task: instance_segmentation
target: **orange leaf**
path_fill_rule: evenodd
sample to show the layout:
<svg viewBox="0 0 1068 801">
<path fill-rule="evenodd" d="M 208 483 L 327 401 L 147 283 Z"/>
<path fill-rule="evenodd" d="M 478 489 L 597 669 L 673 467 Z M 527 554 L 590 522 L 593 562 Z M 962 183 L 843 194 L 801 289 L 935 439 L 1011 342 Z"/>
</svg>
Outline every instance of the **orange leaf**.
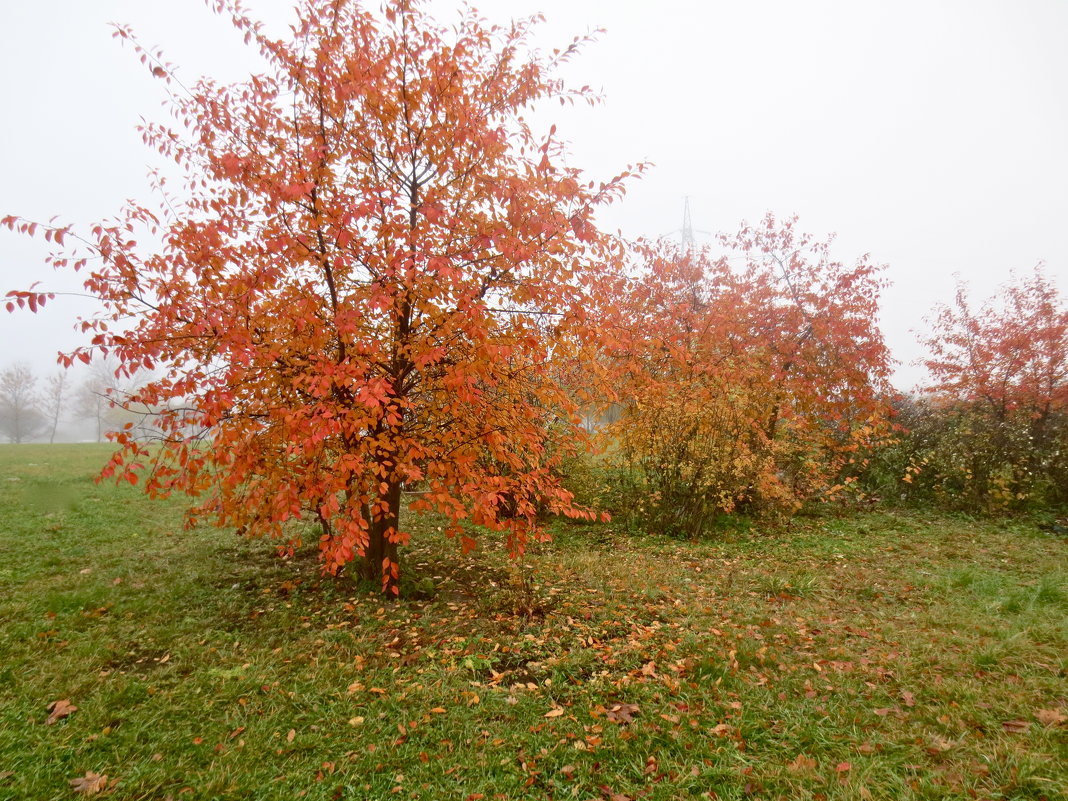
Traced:
<svg viewBox="0 0 1068 801">
<path fill-rule="evenodd" d="M 812 771 L 816 768 L 817 764 L 816 760 L 803 754 L 800 754 L 791 762 L 787 764 L 787 768 L 793 772 L 808 772 Z"/>
<path fill-rule="evenodd" d="M 69 699 L 61 699 L 50 703 L 47 708 L 49 715 L 46 721 L 46 725 L 53 725 L 58 721 L 67 717 L 79 708 L 72 704 Z"/>
<path fill-rule="evenodd" d="M 1068 717 L 1060 709 L 1052 710 L 1040 709 L 1035 714 L 1036 719 L 1042 724 L 1049 727 L 1058 726 L 1068 721 Z"/>
<path fill-rule="evenodd" d="M 75 793 L 87 795 L 94 795 L 99 793 L 106 789 L 108 784 L 108 777 L 88 770 L 84 776 L 72 779 L 68 782 Z"/>
</svg>

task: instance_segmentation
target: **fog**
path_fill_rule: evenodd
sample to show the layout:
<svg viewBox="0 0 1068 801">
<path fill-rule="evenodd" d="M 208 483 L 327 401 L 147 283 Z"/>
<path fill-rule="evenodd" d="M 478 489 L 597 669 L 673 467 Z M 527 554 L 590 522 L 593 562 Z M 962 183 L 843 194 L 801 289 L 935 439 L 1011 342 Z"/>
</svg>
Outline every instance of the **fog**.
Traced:
<svg viewBox="0 0 1068 801">
<path fill-rule="evenodd" d="M 1063 290 L 1068 273 L 1068 198 L 1068 5 L 1060 0 L 1008 2 L 930 0 L 897 2 L 761 0 L 750 2 L 589 2 L 585 0 L 475 3 L 494 22 L 542 10 L 546 17 L 537 39 L 545 49 L 567 45 L 572 36 L 601 26 L 607 30 L 566 69 L 570 81 L 600 89 L 605 101 L 596 108 L 553 112 L 561 133 L 572 142 L 571 163 L 604 180 L 637 160 L 654 162 L 646 177 L 630 186 L 625 202 L 602 213 L 601 224 L 631 237 L 668 235 L 681 226 L 684 197 L 690 197 L 695 228 L 728 232 L 773 210 L 778 216 L 800 215 L 800 229 L 821 236 L 837 231 L 837 256 L 846 261 L 866 252 L 888 268 L 882 318 L 885 335 L 900 365 L 894 382 L 905 390 L 922 378 L 915 333 L 934 304 L 951 301 L 957 274 L 981 296 L 991 293 L 1013 270 L 1026 271 L 1042 259 Z M 162 90 L 131 51 L 112 38 L 108 21 L 128 22 L 146 45 L 159 45 L 188 80 L 202 74 L 237 80 L 256 64 L 233 29 L 195 0 L 5 1 L 1 33 L 0 214 L 87 223 L 115 214 L 125 197 L 148 198 L 147 166 L 159 163 L 134 130 L 140 118 L 163 119 Z M 42 377 L 54 371 L 55 353 L 79 345 L 72 319 L 96 308 L 84 298 L 61 297 L 39 314 L 0 314 L 0 368 L 18 360 L 30 362 Z M 77 293 L 79 281 L 43 267 L 45 247 L 0 230 L 0 286 L 5 291 L 41 281 L 44 288 Z M 249 0 L 248 7 L 280 32 L 289 18 L 289 2 Z M 454 4 L 432 3 L 447 20 Z"/>
</svg>

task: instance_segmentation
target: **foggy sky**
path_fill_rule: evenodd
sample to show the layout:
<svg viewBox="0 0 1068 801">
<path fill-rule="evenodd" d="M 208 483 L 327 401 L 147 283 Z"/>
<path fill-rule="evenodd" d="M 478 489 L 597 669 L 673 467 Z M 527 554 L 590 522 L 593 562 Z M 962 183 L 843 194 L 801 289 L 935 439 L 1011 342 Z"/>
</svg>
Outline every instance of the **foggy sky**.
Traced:
<svg viewBox="0 0 1068 801">
<path fill-rule="evenodd" d="M 934 303 L 952 301 L 955 272 L 986 296 L 1014 269 L 1024 273 L 1041 259 L 1064 292 L 1068 287 L 1068 4 L 1062 0 L 897 0 L 751 0 L 747 2 L 489 0 L 474 5 L 496 22 L 542 10 L 548 19 L 537 39 L 547 50 L 597 26 L 608 30 L 566 70 L 571 83 L 599 88 L 606 101 L 597 108 L 560 112 L 559 132 L 572 143 L 570 162 L 598 179 L 609 179 L 628 164 L 648 159 L 656 164 L 644 179 L 631 185 L 624 203 L 599 215 L 603 226 L 630 236 L 660 236 L 680 228 L 684 196 L 690 196 L 696 228 L 728 232 L 773 210 L 778 216 L 800 215 L 800 229 L 820 236 L 837 231 L 836 256 L 848 261 L 865 252 L 888 267 L 882 326 L 895 356 L 904 363 L 895 381 L 907 389 L 922 373 L 907 363 L 923 354 L 913 335 Z M 189 81 L 203 74 L 237 81 L 256 63 L 227 22 L 210 14 L 198 0 L 0 0 L 0 214 L 86 223 L 114 215 L 126 197 L 148 199 L 147 166 L 160 163 L 134 130 L 141 116 L 163 120 L 162 90 L 132 53 L 110 37 L 109 21 L 130 23 L 145 44 L 158 45 Z M 0 313 L 0 368 L 17 359 L 30 360 L 42 374 L 54 369 L 54 351 L 80 343 L 70 326 L 76 313 L 91 314 L 94 305 L 67 297 L 38 315 Z M 40 280 L 48 288 L 76 290 L 80 283 L 42 267 L 43 246 L 0 230 L 0 293 Z M 288 1 L 248 0 L 247 6 L 281 32 L 290 16 Z M 433 2 L 447 21 L 455 4 Z"/>
</svg>

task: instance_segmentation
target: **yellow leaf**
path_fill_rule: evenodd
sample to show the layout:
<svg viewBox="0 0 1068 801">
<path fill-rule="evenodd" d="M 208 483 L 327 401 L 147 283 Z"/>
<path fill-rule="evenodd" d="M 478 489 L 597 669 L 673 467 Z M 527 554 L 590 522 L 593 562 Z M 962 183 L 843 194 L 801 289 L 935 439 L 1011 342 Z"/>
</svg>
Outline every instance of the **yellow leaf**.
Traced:
<svg viewBox="0 0 1068 801">
<path fill-rule="evenodd" d="M 544 715 L 545 718 L 554 718 L 562 716 L 564 713 L 564 709 L 558 707 L 551 710 Z"/>
</svg>

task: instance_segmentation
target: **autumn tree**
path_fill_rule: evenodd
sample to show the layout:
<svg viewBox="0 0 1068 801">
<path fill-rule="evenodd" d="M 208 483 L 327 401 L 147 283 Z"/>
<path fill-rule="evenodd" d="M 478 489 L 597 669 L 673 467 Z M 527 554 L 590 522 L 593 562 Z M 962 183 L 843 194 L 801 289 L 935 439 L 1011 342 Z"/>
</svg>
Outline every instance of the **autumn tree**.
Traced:
<svg viewBox="0 0 1068 801">
<path fill-rule="evenodd" d="M 938 307 L 930 319 L 931 333 L 923 339 L 931 354 L 925 363 L 933 380 L 919 403 L 922 411 L 914 426 L 915 459 L 926 466 L 916 479 L 937 490 L 944 500 L 973 509 L 1004 510 L 1035 503 L 1068 504 L 1068 304 L 1040 265 L 1030 275 L 1016 276 L 993 297 L 975 307 L 965 284 L 959 284 L 953 305 Z"/>
<path fill-rule="evenodd" d="M 20 362 L 12 365 L 0 371 L 0 427 L 8 441 L 15 444 L 30 441 L 44 432 L 47 428 L 47 422 L 39 407 L 39 399 L 37 389 L 37 378 L 29 364 Z"/>
<path fill-rule="evenodd" d="M 192 513 L 244 532 L 298 542 L 297 519 L 313 521 L 326 570 L 335 571 L 353 560 L 389 593 L 398 592 L 398 548 L 409 541 L 400 501 L 406 486 L 421 488 L 411 509 L 440 511 L 466 548 L 474 525 L 505 533 L 516 550 L 536 529 L 535 510 L 582 515 L 555 475 L 556 462 L 583 439 L 572 396 L 559 383 L 555 365 L 582 355 L 586 310 L 600 303 L 597 278 L 615 246 L 594 227 L 593 212 L 621 192 L 623 176 L 597 186 L 568 165 L 554 127 L 539 134 L 525 116 L 538 102 L 589 102 L 588 90 L 570 91 L 553 71 L 580 48 L 582 40 L 544 57 L 528 47 L 536 18 L 492 27 L 468 9 L 451 29 L 432 21 L 418 1 L 392 0 L 377 14 L 353 0 L 305 0 L 290 40 L 272 39 L 232 1 L 213 2 L 260 52 L 269 68 L 239 85 L 223 86 L 206 79 L 186 89 L 156 53 L 142 48 L 125 27 L 116 34 L 137 47 L 143 61 L 169 88 L 178 127 L 147 125 L 144 140 L 185 170 L 185 186 L 157 206 L 129 205 L 116 220 L 92 228 L 80 253 L 58 253 L 53 262 L 88 272 L 85 288 L 103 302 L 103 313 L 82 323 L 93 343 L 70 357 L 90 360 L 94 352 L 116 356 L 125 375 L 144 367 L 156 375 L 126 402 L 158 410 L 163 442 L 157 451 L 124 432 L 107 471 L 145 484 L 152 495 L 183 491 L 202 498 Z M 31 289 L 11 294 L 12 303 L 37 306 L 48 296 Z M 37 228 L 61 244 L 73 241 L 70 228 Z M 7 225 L 31 233 L 32 222 L 8 217 Z"/>
<path fill-rule="evenodd" d="M 778 221 L 772 216 L 721 239 L 723 255 L 659 242 L 642 253 L 644 271 L 625 295 L 617 321 L 623 414 L 608 430 L 626 473 L 636 483 L 630 495 L 641 499 L 643 517 L 663 528 L 695 532 L 716 514 L 744 508 L 791 513 L 807 500 L 832 497 L 854 478 L 847 469 L 863 448 L 887 435 L 889 356 L 877 324 L 880 271 L 864 257 L 849 266 L 830 257 L 830 244 L 796 231 L 795 220 Z"/>
</svg>

